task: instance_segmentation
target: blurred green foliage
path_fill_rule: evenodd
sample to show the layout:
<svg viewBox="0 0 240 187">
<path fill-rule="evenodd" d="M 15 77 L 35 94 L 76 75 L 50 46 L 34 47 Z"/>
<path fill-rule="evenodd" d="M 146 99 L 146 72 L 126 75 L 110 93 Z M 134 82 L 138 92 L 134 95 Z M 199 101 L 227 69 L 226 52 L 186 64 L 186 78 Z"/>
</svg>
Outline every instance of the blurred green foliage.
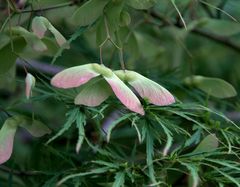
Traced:
<svg viewBox="0 0 240 187">
<path fill-rule="evenodd" d="M 102 0 L 48 0 L 0 1 L 0 127 L 10 116 L 21 115 L 40 120 L 53 130 L 53 134 L 37 139 L 33 138 L 23 129 L 17 132 L 14 145 L 14 152 L 10 160 L 0 167 L 0 186 L 30 187 L 35 186 L 51 187 L 57 184 L 61 186 L 193 186 L 240 186 L 239 144 L 240 106 L 239 97 L 225 98 L 225 96 L 240 92 L 240 4 L 238 0 Z M 166 87 L 178 99 L 176 104 L 164 107 L 149 105 L 146 101 L 142 101 L 146 114 L 142 117 L 130 112 L 112 97 L 97 108 L 75 106 L 72 102 L 80 89 L 60 90 L 50 86 L 50 79 L 60 69 L 88 63 L 99 63 L 100 59 L 99 46 L 104 64 L 112 69 L 121 69 L 118 49 L 122 49 L 126 68 L 136 71 Z M 35 16 L 44 16 L 69 41 L 70 49 L 58 46 L 50 32 L 43 38 L 33 40 L 13 31 L 16 26 L 24 28 L 32 35 L 31 22 Z M 26 74 L 25 69 L 33 74 L 37 80 L 31 100 L 25 99 L 24 93 L 25 89 L 24 80 Z M 199 84 L 186 84 L 186 79 L 196 75 L 200 75 L 206 78 Z M 35 50 L 32 45 L 39 39 L 49 49 L 43 51 Z M 108 132 L 103 132 L 102 125 L 109 123 Z M 75 151 L 77 142 L 81 145 L 80 154 Z M 53 137 L 55 140 L 46 145 L 45 143 Z M 214 95 L 209 92 L 214 86 Z M 78 133 L 83 131 L 83 125 L 85 130 L 84 134 Z M 108 41 L 101 46 L 107 37 Z"/>
</svg>

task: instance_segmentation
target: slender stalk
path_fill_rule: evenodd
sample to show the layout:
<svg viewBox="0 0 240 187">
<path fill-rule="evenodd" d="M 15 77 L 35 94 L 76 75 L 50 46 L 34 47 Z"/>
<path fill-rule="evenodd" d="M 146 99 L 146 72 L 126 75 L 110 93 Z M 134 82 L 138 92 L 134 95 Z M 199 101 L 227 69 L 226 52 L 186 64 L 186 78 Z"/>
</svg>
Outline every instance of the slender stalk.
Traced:
<svg viewBox="0 0 240 187">
<path fill-rule="evenodd" d="M 51 10 L 65 7 L 70 6 L 76 5 L 76 2 L 67 2 L 69 3 L 64 3 L 48 7 L 44 8 L 33 9 L 29 10 L 24 10 L 18 12 L 20 13 L 26 13 L 35 12 L 39 12 Z"/>
</svg>

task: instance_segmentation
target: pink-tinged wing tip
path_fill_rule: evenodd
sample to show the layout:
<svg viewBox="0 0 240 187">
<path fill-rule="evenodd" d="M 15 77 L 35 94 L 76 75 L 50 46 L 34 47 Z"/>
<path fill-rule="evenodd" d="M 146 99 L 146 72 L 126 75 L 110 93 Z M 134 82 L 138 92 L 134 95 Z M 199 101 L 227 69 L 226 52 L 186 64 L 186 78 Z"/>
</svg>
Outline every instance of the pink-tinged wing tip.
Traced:
<svg viewBox="0 0 240 187">
<path fill-rule="evenodd" d="M 25 79 L 25 87 L 26 85 L 25 90 L 25 94 L 27 98 L 28 100 L 31 95 L 33 87 L 34 89 L 35 83 L 35 77 L 33 76 L 29 73 L 27 73 L 27 75 Z"/>
<path fill-rule="evenodd" d="M 143 115 L 145 114 L 144 110 L 139 100 L 136 96 L 121 80 L 114 74 L 110 77 L 104 77 L 105 79 L 110 85 L 117 98 L 130 110 L 132 111 L 140 114 Z"/>
<path fill-rule="evenodd" d="M 37 17 L 34 18 L 32 22 L 32 28 L 33 32 L 37 35 L 37 37 L 41 39 L 42 38 L 44 37 L 45 33 L 47 30 L 47 28 L 44 22 L 46 20 L 42 17 L 37 16 Z"/>
<path fill-rule="evenodd" d="M 9 160 L 11 156 L 13 148 L 13 146 L 14 136 L 9 136 L 8 138 L 7 136 L 4 143 L 0 145 L 0 165 Z"/>
<path fill-rule="evenodd" d="M 7 119 L 9 120 L 6 120 L 0 131 L 0 165 L 7 161 L 8 161 L 11 156 L 13 148 L 14 137 L 17 129 L 17 125 L 13 124 L 10 123 L 12 123 L 12 119 Z"/>
<path fill-rule="evenodd" d="M 99 73 L 98 73 L 93 70 L 92 69 L 92 65 L 90 64 L 85 64 L 87 65 L 78 66 L 66 69 L 57 74 L 52 78 L 51 83 L 54 86 L 60 88 L 64 88 L 64 89 L 77 87 L 82 85 L 89 81 L 91 79 L 99 75 Z"/>
<path fill-rule="evenodd" d="M 135 72 L 131 71 L 127 71 L 126 73 L 132 78 L 129 80 L 129 84 L 136 90 L 141 97 L 148 100 L 148 102 L 159 106 L 164 106 L 172 104 L 175 102 L 175 99 L 173 95 L 166 89 L 160 85 L 153 81 Z"/>
</svg>

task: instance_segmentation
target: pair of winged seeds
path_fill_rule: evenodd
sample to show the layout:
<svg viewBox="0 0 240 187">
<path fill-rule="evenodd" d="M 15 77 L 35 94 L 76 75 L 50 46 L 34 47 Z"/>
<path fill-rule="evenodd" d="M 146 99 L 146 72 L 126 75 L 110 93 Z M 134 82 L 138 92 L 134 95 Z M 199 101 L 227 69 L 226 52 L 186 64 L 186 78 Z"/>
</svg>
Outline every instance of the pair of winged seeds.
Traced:
<svg viewBox="0 0 240 187">
<path fill-rule="evenodd" d="M 104 102 L 113 92 L 123 105 L 124 105 L 130 110 L 139 114 L 144 115 L 144 110 L 139 100 L 132 90 L 123 82 L 127 82 L 142 98 L 147 99 L 149 103 L 161 106 L 169 105 L 175 102 L 173 95 L 166 89 L 160 85 L 153 81 L 143 76 L 136 72 L 127 70 L 122 70 L 114 71 L 102 65 L 94 63 L 92 64 L 88 64 L 72 67 L 64 70 L 55 75 L 51 80 L 51 84 L 56 87 L 65 89 L 77 87 L 83 85 L 84 87 L 76 97 L 74 103 L 78 105 L 92 106 L 92 107 L 100 105 L 103 101 Z"/>
</svg>

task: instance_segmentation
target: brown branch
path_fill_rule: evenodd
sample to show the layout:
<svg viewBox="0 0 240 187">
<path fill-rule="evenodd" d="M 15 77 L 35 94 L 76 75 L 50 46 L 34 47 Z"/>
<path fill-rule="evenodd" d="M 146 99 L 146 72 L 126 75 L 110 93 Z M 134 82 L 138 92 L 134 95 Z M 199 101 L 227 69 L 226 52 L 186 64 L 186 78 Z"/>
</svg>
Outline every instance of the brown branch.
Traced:
<svg viewBox="0 0 240 187">
<path fill-rule="evenodd" d="M 49 65 L 49 64 L 37 61 L 32 60 L 28 61 L 30 63 L 25 63 L 23 60 L 19 59 L 17 59 L 16 63 L 18 68 L 19 66 L 22 70 L 24 67 L 27 68 L 29 70 L 34 71 L 38 71 L 42 73 L 44 73 L 50 75 L 54 75 L 63 70 L 64 68 L 60 66 L 53 65 Z"/>
<path fill-rule="evenodd" d="M 226 46 L 238 52 L 240 52 L 240 45 L 237 44 L 231 41 L 226 37 L 220 36 L 221 35 L 216 35 L 212 33 L 207 32 L 202 30 L 197 29 L 193 29 L 192 32 L 193 33 L 199 35 L 217 42 Z"/>
<path fill-rule="evenodd" d="M 214 34 L 203 30 L 198 29 L 195 29 L 191 30 L 191 33 L 204 37 L 219 43 L 224 45 L 236 51 L 236 52 L 240 52 L 240 45 L 237 44 L 231 41 L 229 38 Z M 150 15 L 154 18 L 159 20 L 163 22 L 165 26 L 174 26 L 179 28 L 183 28 L 183 25 L 182 25 L 177 22 L 178 23 L 173 23 L 168 19 L 163 16 L 158 14 L 155 12 L 150 12 Z"/>
</svg>

